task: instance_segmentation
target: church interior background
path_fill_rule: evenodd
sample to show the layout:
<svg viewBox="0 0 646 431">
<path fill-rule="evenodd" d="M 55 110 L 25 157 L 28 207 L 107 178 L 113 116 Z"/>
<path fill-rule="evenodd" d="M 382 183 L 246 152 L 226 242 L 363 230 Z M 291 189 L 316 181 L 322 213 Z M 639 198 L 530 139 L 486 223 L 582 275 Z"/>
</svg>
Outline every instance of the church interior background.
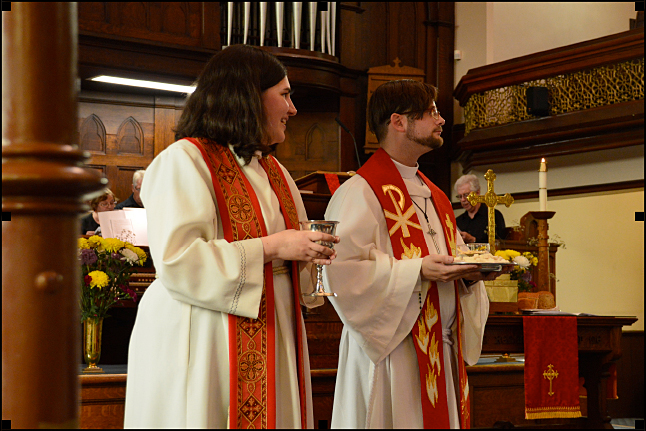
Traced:
<svg viewBox="0 0 646 431">
<path fill-rule="evenodd" d="M 358 169 L 357 154 L 364 163 L 372 152 L 366 143 L 366 111 L 370 68 L 416 68 L 425 82 L 439 87 L 438 107 L 446 121 L 443 134 L 445 145 L 420 159 L 420 169 L 451 198 L 456 215 L 463 213 L 451 187 L 463 173 L 472 173 L 482 179 L 488 168 L 496 173 L 496 193 L 511 193 L 516 201 L 509 209 L 500 207 L 508 226 L 518 225 L 526 212 L 538 210 L 538 169 L 541 156 L 549 162 L 548 209 L 557 213 L 549 223 L 550 241 L 560 243 L 556 276 L 557 302 L 561 310 L 611 316 L 636 316 L 638 320 L 623 330 L 618 388 L 620 399 L 607 403 L 611 417 L 643 418 L 644 245 L 643 20 L 630 2 L 583 3 L 425 2 L 318 2 L 319 11 L 326 9 L 332 23 L 321 41 L 321 14 L 313 46 L 305 19 L 300 48 L 296 50 L 292 21 L 286 22 L 279 42 L 277 34 L 274 3 L 269 3 L 267 36 L 262 43 L 287 65 L 298 115 L 289 121 L 286 140 L 274 152 L 296 180 L 314 171 L 344 172 Z M 101 74 L 190 85 L 210 57 L 229 43 L 242 43 L 242 3 L 175 2 L 161 3 L 78 3 L 70 21 L 78 33 L 77 63 L 80 88 L 75 121 L 79 147 L 91 154 L 85 165 L 104 176 L 120 201 L 128 198 L 133 172 L 147 167 L 154 157 L 174 141 L 172 130 L 185 102 L 183 94 L 93 82 L 88 79 Z M 631 71 L 617 87 L 641 86 L 630 100 L 607 100 L 599 105 L 572 107 L 544 118 L 519 113 L 495 98 L 524 88 L 531 82 L 549 86 L 554 75 L 567 76 L 589 69 L 606 76 L 578 89 L 593 99 L 615 87 L 615 72 L 621 68 L 641 71 L 641 81 L 636 84 Z M 7 338 L 19 339 L 18 323 L 4 320 L 14 274 L 28 270 L 5 266 L 5 255 L 25 252 L 18 240 L 4 242 L 6 223 L 17 223 L 21 190 L 5 187 L 4 163 L 13 139 L 4 120 L 12 102 L 3 96 L 3 363 Z M 334 346 L 326 347 L 312 361 L 312 370 L 319 369 L 321 404 L 329 410 L 334 378 L 324 370 L 336 368 Z M 117 401 L 93 410 L 89 401 L 83 408 L 102 418 L 120 414 Z M 3 11 L 3 33 L 7 13 L 36 20 L 38 12 L 13 2 L 10 13 Z M 247 43 L 260 45 L 259 29 L 252 23 Z M 331 331 L 338 330 L 338 322 L 326 321 L 321 324 Z M 86 418 L 80 421 L 81 427 L 103 424 Z M 46 231 L 56 230 L 57 217 L 51 217 Z M 285 3 L 285 17 L 294 12 L 294 3 Z M 6 69 L 4 47 L 8 35 L 3 34 L 3 76 Z M 485 122 L 477 123 L 478 108 L 482 110 Z M 12 221 L 5 221 L 5 211 L 13 211 Z M 252 3 L 252 17 L 258 13 L 258 3 Z M 337 117 L 351 132 L 353 137 L 335 121 Z M 6 396 L 3 383 L 3 422 Z M 564 98 L 575 99 L 578 94 L 568 93 Z M 50 127 L 42 116 L 42 127 Z M 561 55 L 570 62 L 556 60 Z"/>
</svg>

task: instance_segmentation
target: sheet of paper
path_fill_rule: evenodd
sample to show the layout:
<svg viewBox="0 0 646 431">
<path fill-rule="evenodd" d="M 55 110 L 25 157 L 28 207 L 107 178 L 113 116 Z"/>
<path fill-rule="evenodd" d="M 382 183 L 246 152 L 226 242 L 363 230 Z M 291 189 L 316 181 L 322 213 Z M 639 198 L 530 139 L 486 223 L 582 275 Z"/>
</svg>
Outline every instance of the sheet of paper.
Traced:
<svg viewBox="0 0 646 431">
<path fill-rule="evenodd" d="M 137 243 L 136 236 L 134 231 L 132 221 L 129 219 L 125 218 L 123 219 L 114 219 L 110 221 L 111 228 L 114 239 L 115 238 L 121 239 L 122 241 L 126 241 L 134 245 Z"/>
<path fill-rule="evenodd" d="M 146 210 L 142 208 L 124 208 L 124 216 L 132 222 L 133 230 L 136 236 L 136 243 L 133 243 L 133 245 L 138 246 L 149 246 L 147 235 L 147 225 Z"/>
<path fill-rule="evenodd" d="M 145 209 L 128 208 L 123 210 L 106 211 L 98 213 L 103 238 L 118 238 L 129 242 L 136 246 L 148 246 L 147 230 L 146 213 Z"/>
</svg>

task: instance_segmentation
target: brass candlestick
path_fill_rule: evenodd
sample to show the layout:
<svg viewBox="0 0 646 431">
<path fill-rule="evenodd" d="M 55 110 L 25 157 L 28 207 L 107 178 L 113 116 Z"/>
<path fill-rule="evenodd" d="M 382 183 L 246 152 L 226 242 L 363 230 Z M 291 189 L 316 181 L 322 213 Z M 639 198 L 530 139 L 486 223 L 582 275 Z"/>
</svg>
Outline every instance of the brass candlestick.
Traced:
<svg viewBox="0 0 646 431">
<path fill-rule="evenodd" d="M 538 248 L 538 275 L 537 286 L 539 291 L 550 291 L 549 249 L 548 238 L 548 224 L 547 220 L 551 219 L 555 215 L 555 211 L 532 211 L 530 213 L 535 220 L 537 220 L 538 226 L 537 244 Z"/>
</svg>

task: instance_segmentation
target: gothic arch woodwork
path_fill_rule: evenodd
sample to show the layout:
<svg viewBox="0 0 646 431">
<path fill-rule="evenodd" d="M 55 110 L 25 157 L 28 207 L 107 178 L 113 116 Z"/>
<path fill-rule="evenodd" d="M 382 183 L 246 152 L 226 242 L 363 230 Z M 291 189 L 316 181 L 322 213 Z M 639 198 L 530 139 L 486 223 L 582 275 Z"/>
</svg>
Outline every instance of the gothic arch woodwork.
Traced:
<svg viewBox="0 0 646 431">
<path fill-rule="evenodd" d="M 148 12 L 146 7 L 143 2 L 128 2 L 124 3 L 121 15 L 121 24 L 127 27 L 134 29 L 148 30 L 149 28 Z"/>
<path fill-rule="evenodd" d="M 106 131 L 102 121 L 97 115 L 92 114 L 83 121 L 80 130 L 80 145 L 81 149 L 95 153 L 106 154 Z"/>
<path fill-rule="evenodd" d="M 108 16 L 107 11 L 107 6 L 105 2 L 78 2 L 78 14 L 82 16 L 85 20 L 89 21 L 100 22 L 105 22 Z"/>
<path fill-rule="evenodd" d="M 188 6 L 185 2 L 180 3 L 174 2 L 161 2 L 162 12 L 162 25 L 161 30 L 162 32 L 180 35 L 189 36 L 188 28 L 190 28 L 190 24 L 188 10 Z"/>
<path fill-rule="evenodd" d="M 318 123 L 314 123 L 309 129 L 306 134 L 305 141 L 305 160 L 321 160 L 325 158 L 325 134 Z"/>
<path fill-rule="evenodd" d="M 144 134 L 141 125 L 132 117 L 128 117 L 120 126 L 117 135 L 117 154 L 129 154 L 144 155 Z"/>
</svg>

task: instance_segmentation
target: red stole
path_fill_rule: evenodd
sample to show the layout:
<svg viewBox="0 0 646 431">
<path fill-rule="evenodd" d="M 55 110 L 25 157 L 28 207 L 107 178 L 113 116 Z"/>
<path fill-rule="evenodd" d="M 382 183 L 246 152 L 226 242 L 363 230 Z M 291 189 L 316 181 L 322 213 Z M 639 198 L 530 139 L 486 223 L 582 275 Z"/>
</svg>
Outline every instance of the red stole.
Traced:
<svg viewBox="0 0 646 431">
<path fill-rule="evenodd" d="M 400 259 L 420 258 L 429 254 L 424 235 L 411 198 L 400 173 L 388 154 L 381 147 L 357 173 L 368 182 L 383 208 L 395 258 Z M 419 365 L 424 428 L 450 428 L 445 376 L 440 305 L 437 284 L 432 281 L 418 319 L 412 330 Z M 418 171 L 419 175 L 431 190 L 431 200 L 442 224 L 444 236 L 449 253 L 453 253 L 457 234 L 455 217 L 450 203 L 443 192 Z M 459 323 L 456 327 L 458 345 L 457 349 L 460 387 L 456 389 L 460 396 L 459 408 L 461 428 L 470 428 L 468 389 L 465 366 L 462 354 L 462 339 L 461 334 L 463 322 L 461 315 L 457 280 L 454 284 L 456 301 L 456 313 Z"/>
<path fill-rule="evenodd" d="M 234 315 L 234 302 L 229 318 L 230 409 L 229 414 L 229 428 L 276 428 L 275 333 L 274 296 L 272 262 L 264 264 L 264 285 L 258 319 L 253 319 Z M 206 139 L 185 138 L 199 149 L 210 171 L 225 239 L 230 242 L 266 236 L 267 232 L 258 200 L 252 187 L 229 149 Z M 268 156 L 260 159 L 260 164 L 267 173 L 271 186 L 279 201 L 287 229 L 299 229 L 298 217 L 293 198 L 281 169 L 274 157 Z M 302 427 L 306 428 L 305 383 L 304 378 L 302 334 L 302 316 L 300 309 L 299 267 L 296 261 L 292 266 L 292 283 L 294 287 L 294 299 L 298 372 Z"/>
</svg>

